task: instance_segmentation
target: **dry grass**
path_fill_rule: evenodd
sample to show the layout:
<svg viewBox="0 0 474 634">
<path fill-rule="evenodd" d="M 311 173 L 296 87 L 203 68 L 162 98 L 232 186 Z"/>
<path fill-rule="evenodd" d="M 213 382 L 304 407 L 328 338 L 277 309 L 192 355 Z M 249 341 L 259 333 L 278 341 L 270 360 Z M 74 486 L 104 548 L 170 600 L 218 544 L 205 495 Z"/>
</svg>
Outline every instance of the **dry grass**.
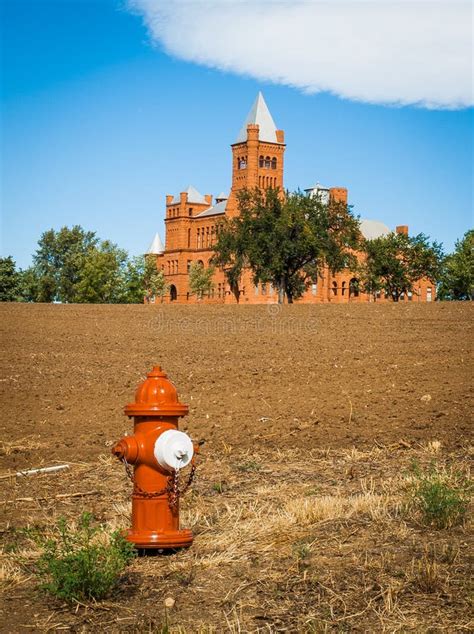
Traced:
<svg viewBox="0 0 474 634">
<path fill-rule="evenodd" d="M 3 560 L 0 560 L 0 589 L 3 591 L 9 591 L 13 588 L 19 585 L 24 584 L 31 578 L 31 575 L 27 575 L 23 570 L 21 565 L 17 562 L 17 558 L 9 557 L 2 557 Z"/>
<path fill-rule="evenodd" d="M 8 456 L 14 453 L 30 452 L 47 447 L 47 442 L 39 440 L 39 436 L 28 436 L 12 441 L 0 440 L 0 456 Z"/>
<path fill-rule="evenodd" d="M 401 512 L 405 494 L 403 484 L 412 459 L 431 461 L 434 453 L 425 447 L 386 447 L 379 445 L 367 450 L 316 450 L 301 458 L 299 451 L 261 453 L 226 451 L 218 462 L 206 457 L 199 467 L 197 483 L 182 503 L 181 524 L 192 528 L 196 539 L 191 549 L 165 557 L 138 558 L 132 565 L 112 608 L 108 602 L 65 610 L 60 604 L 36 602 L 32 619 L 41 632 L 45 622 L 83 631 L 126 632 L 293 632 L 372 631 L 389 632 L 469 629 L 469 524 L 443 532 L 422 528 Z M 62 514 L 74 521 L 83 510 L 90 510 L 111 530 L 130 525 L 130 486 L 119 464 L 104 455 L 92 464 L 73 466 L 69 473 L 6 483 L 4 508 L 14 513 L 3 532 L 4 549 L 0 566 L 0 585 L 30 593 L 35 583 L 32 573 L 38 552 L 30 536 L 15 529 L 34 526 L 47 533 Z M 63 492 L 95 490 L 98 495 L 76 499 L 54 497 Z M 467 453 L 448 456 L 436 450 L 449 463 L 463 461 Z M 241 470 L 240 465 L 258 463 L 261 468 Z M 164 601 L 173 596 L 174 607 L 166 609 Z M 18 501 L 24 498 L 41 500 L 37 503 Z"/>
</svg>

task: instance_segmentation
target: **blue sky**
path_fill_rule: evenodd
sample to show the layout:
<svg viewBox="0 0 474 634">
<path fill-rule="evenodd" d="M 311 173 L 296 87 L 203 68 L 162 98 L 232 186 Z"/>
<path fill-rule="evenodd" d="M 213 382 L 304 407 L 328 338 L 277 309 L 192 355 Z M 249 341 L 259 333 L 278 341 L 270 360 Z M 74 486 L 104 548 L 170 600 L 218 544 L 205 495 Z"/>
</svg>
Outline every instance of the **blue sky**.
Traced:
<svg viewBox="0 0 474 634">
<path fill-rule="evenodd" d="M 226 49 L 211 48 L 186 36 L 184 17 L 170 11 L 176 0 L 168 0 L 166 15 L 150 15 L 154 0 L 137 0 L 134 13 L 125 2 L 110 0 L 2 0 L 3 31 L 1 116 L 2 140 L 2 255 L 12 255 L 22 268 L 29 265 L 42 231 L 76 223 L 118 243 L 133 255 L 144 252 L 157 230 L 164 239 L 164 206 L 166 193 L 176 194 L 192 183 L 200 192 L 215 194 L 230 188 L 230 147 L 258 91 L 262 90 L 277 126 L 284 129 L 287 141 L 285 183 L 290 190 L 307 187 L 317 181 L 327 186 L 346 186 L 356 214 L 384 221 L 387 225 L 408 224 L 412 233 L 425 232 L 451 250 L 455 240 L 472 226 L 473 120 L 465 95 L 438 77 L 426 76 L 421 87 L 409 78 L 390 82 L 389 70 L 407 73 L 406 69 L 381 67 L 351 68 L 356 52 L 332 61 L 329 56 L 324 78 L 314 70 L 325 51 L 314 51 L 315 63 L 309 64 L 305 75 L 292 77 L 297 58 L 281 73 L 263 63 L 260 52 L 254 66 L 249 52 L 232 49 L 232 38 L 216 38 Z M 282 68 L 290 55 L 282 42 L 278 52 Z M 235 12 L 234 29 L 245 28 Z M 207 29 L 213 12 L 203 14 Z M 193 25 L 209 40 L 196 19 Z M 314 92 L 325 85 L 330 92 Z M 412 104 L 425 101 L 429 108 Z"/>
</svg>

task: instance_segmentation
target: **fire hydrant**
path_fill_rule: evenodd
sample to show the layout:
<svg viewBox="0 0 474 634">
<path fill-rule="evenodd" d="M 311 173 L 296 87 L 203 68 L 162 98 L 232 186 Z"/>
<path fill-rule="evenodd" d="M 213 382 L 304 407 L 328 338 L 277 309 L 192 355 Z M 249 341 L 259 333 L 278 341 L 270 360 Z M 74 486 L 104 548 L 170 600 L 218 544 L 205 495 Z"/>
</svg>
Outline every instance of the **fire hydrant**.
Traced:
<svg viewBox="0 0 474 634">
<path fill-rule="evenodd" d="M 132 528 L 126 532 L 125 537 L 141 549 L 171 549 L 189 546 L 193 539 L 192 531 L 179 528 L 179 498 L 191 484 L 194 473 L 194 455 L 197 448 L 188 435 L 178 430 L 178 419 L 188 413 L 189 407 L 179 402 L 176 389 L 161 368 L 157 366 L 147 375 L 147 379 L 137 387 L 134 403 L 126 405 L 124 412 L 129 418 L 134 417 L 134 435 L 124 437 L 112 447 L 112 453 L 124 463 L 127 472 L 134 485 L 132 497 Z M 191 463 L 191 469 L 187 482 L 180 487 L 179 471 Z M 133 474 L 130 465 L 134 466 Z"/>
</svg>

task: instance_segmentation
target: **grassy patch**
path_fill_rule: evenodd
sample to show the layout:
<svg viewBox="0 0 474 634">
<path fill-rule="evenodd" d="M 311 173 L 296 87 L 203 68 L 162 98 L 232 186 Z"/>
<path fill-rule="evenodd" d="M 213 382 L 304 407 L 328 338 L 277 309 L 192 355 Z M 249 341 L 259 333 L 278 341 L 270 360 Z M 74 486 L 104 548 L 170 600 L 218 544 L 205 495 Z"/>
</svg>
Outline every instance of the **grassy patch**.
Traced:
<svg viewBox="0 0 474 634">
<path fill-rule="evenodd" d="M 412 467 L 412 472 L 408 479 L 408 508 L 420 516 L 424 524 L 439 529 L 449 528 L 462 523 L 466 517 L 473 485 L 466 475 L 458 471 L 443 469 L 433 464 L 424 470 L 415 462 Z"/>
<path fill-rule="evenodd" d="M 250 460 L 246 462 L 238 464 L 237 467 L 238 470 L 244 472 L 256 471 L 260 471 L 262 467 L 261 466 L 258 462 Z"/>
<path fill-rule="evenodd" d="M 44 539 L 41 535 L 37 538 L 42 552 L 37 562 L 37 567 L 42 589 L 59 598 L 71 602 L 75 600 L 81 601 L 94 599 L 99 600 L 108 596 L 117 584 L 122 573 L 135 554 L 134 547 L 122 537 L 118 531 L 108 534 L 102 526 L 94 526 L 91 513 L 82 513 L 77 526 L 68 526 L 65 518 L 60 518 L 57 523 L 54 537 Z"/>
</svg>

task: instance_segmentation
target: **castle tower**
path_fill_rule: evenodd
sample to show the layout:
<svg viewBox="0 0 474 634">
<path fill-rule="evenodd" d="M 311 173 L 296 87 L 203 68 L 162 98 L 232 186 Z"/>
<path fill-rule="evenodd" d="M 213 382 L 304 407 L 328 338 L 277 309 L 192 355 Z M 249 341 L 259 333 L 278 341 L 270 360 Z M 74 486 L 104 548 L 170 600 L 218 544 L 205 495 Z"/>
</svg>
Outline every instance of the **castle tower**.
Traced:
<svg viewBox="0 0 474 634">
<path fill-rule="evenodd" d="M 233 215 L 237 213 L 237 205 L 236 192 L 244 188 L 253 189 L 258 187 L 262 189 L 273 188 L 283 189 L 284 150 L 285 152 L 284 132 L 277 128 L 260 91 L 241 129 L 235 143 L 231 145 L 233 158 L 232 173 L 232 186 L 226 209 L 227 215 Z"/>
</svg>

